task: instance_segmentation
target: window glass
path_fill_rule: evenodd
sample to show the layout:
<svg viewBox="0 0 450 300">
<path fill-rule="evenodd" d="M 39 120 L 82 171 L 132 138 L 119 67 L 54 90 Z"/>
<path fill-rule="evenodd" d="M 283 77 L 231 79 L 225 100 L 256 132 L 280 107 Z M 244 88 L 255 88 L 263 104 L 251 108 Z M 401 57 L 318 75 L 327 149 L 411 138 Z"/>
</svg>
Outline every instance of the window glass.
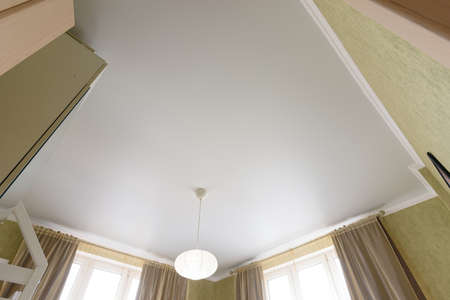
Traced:
<svg viewBox="0 0 450 300">
<path fill-rule="evenodd" d="M 346 284 L 344 275 L 341 263 L 340 262 L 339 258 L 336 257 L 334 260 L 338 270 L 337 269 L 338 273 L 337 283 L 338 287 L 341 297 L 342 300 L 351 300 L 351 298 Z"/>
<path fill-rule="evenodd" d="M 270 300 L 289 300 L 291 299 L 290 290 L 291 290 L 288 275 L 284 275 L 270 280 L 268 282 L 269 296 Z"/>
<path fill-rule="evenodd" d="M 319 251 L 315 254 L 297 260 L 269 271 L 264 272 L 265 278 L 267 297 L 271 300 L 351 300 L 342 269 L 341 264 L 334 249 L 330 248 Z"/>
<path fill-rule="evenodd" d="M 79 271 L 81 265 L 73 263 L 72 265 L 65 283 L 63 290 L 59 299 L 62 300 L 67 300 L 69 299 L 69 295 L 71 291 L 77 275 Z"/>
<path fill-rule="evenodd" d="M 321 263 L 304 269 L 298 272 L 299 279 L 300 285 L 300 289 L 303 300 L 334 300 L 335 298 L 332 293 L 330 287 L 330 283 L 325 266 Z"/>
<path fill-rule="evenodd" d="M 135 300 L 139 284 L 139 280 L 137 279 L 133 279 L 131 283 L 130 288 L 128 295 L 127 300 Z"/>
<path fill-rule="evenodd" d="M 114 299 L 118 288 L 121 277 L 120 274 L 113 273 L 97 269 L 94 269 L 93 271 L 85 294 L 83 300 Z"/>
</svg>

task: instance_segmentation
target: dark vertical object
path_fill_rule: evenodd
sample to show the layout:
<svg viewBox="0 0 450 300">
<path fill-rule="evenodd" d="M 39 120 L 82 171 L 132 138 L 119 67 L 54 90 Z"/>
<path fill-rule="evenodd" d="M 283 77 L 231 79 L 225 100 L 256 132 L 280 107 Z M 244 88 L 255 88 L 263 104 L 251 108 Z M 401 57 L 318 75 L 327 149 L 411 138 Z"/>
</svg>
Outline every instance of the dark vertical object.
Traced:
<svg viewBox="0 0 450 300">
<path fill-rule="evenodd" d="M 428 157 L 429 157 L 433 164 L 436 168 L 446 183 L 449 188 L 450 188 L 450 174 L 449 172 L 440 162 L 432 153 L 428 152 L 427 153 Z"/>
</svg>

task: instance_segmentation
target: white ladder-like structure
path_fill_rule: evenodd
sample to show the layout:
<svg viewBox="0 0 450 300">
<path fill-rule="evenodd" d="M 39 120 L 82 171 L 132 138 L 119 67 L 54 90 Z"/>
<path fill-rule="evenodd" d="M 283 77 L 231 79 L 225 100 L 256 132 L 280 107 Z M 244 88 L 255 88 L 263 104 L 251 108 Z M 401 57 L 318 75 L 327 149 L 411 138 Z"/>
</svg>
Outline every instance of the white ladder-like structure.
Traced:
<svg viewBox="0 0 450 300">
<path fill-rule="evenodd" d="M 48 263 L 39 242 L 28 214 L 25 209 L 21 201 L 17 206 L 5 209 L 0 207 L 0 221 L 14 216 L 19 226 L 33 261 L 35 268 L 31 269 L 21 267 L 8 264 L 0 264 L 0 281 L 10 282 L 24 285 L 24 288 L 18 300 L 30 300 L 34 294 L 35 290 L 41 279 L 48 265 Z M 0 297 L 0 300 L 9 300 L 5 298 Z"/>
</svg>

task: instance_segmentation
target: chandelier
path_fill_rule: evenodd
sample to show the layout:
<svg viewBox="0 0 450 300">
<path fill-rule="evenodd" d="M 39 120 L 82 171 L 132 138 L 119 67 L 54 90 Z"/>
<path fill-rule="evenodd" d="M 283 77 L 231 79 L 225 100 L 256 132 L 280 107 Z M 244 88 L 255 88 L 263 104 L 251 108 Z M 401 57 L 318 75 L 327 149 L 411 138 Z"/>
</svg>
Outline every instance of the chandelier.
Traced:
<svg viewBox="0 0 450 300">
<path fill-rule="evenodd" d="M 197 234 L 196 249 L 189 250 L 182 253 L 177 257 L 174 264 L 177 273 L 186 278 L 193 280 L 198 280 L 207 278 L 214 274 L 217 269 L 218 265 L 216 257 L 211 253 L 205 250 L 199 249 L 200 231 L 201 213 L 202 205 L 202 201 L 206 195 L 206 190 L 202 188 L 199 188 L 194 191 L 196 195 L 199 200 L 199 210 L 197 228 Z"/>
</svg>

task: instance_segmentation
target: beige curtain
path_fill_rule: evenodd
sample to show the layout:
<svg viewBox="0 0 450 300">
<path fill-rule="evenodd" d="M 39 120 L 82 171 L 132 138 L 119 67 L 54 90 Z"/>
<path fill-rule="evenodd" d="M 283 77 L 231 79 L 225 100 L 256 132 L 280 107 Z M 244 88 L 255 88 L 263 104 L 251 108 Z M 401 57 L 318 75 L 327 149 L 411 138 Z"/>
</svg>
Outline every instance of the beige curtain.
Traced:
<svg viewBox="0 0 450 300">
<path fill-rule="evenodd" d="M 136 300 L 185 300 L 187 291 L 187 280 L 176 273 L 176 271 L 171 267 L 166 265 L 154 263 L 148 263 L 143 266 L 138 290 Z"/>
<path fill-rule="evenodd" d="M 71 236 L 40 227 L 35 227 L 36 234 L 46 257 L 48 261 L 48 266 L 37 288 L 33 297 L 34 300 L 58 300 L 71 267 L 78 245 L 78 240 Z M 28 268 L 33 268 L 33 262 L 26 245 L 23 240 L 11 264 Z M 17 291 L 22 290 L 20 285 L 5 282 L 0 289 L 0 293 L 1 297 L 11 297 Z"/>
<path fill-rule="evenodd" d="M 415 289 L 407 271 L 402 266 L 400 259 L 378 219 L 374 218 L 346 227 L 335 232 L 332 235 L 333 242 L 342 265 L 348 287 L 353 300 L 387 300 L 391 299 L 400 300 L 424 299 L 420 291 Z"/>
<path fill-rule="evenodd" d="M 238 271 L 237 275 L 236 284 L 237 300 L 265 300 L 265 287 L 263 272 L 261 266 L 258 265 L 241 271 Z"/>
</svg>

